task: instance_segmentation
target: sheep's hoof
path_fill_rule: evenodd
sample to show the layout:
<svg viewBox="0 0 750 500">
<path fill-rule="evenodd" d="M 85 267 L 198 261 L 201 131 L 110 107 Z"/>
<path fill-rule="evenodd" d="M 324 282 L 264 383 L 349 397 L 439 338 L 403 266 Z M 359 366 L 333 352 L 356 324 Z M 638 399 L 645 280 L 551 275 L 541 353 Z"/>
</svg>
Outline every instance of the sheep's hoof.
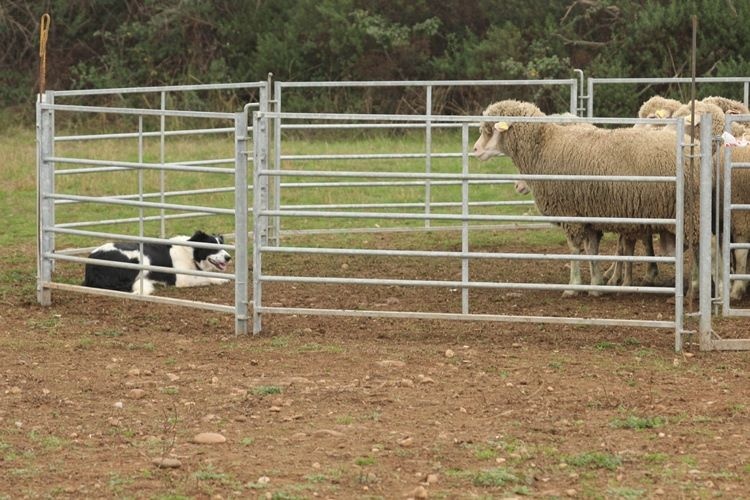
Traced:
<svg viewBox="0 0 750 500">
<path fill-rule="evenodd" d="M 730 300 L 734 301 L 738 301 L 742 299 L 744 295 L 744 291 L 739 289 L 733 289 L 730 294 Z"/>
<path fill-rule="evenodd" d="M 563 292 L 562 297 L 567 298 L 573 297 L 577 297 L 579 294 L 579 292 L 574 290 L 567 290 Z"/>
</svg>

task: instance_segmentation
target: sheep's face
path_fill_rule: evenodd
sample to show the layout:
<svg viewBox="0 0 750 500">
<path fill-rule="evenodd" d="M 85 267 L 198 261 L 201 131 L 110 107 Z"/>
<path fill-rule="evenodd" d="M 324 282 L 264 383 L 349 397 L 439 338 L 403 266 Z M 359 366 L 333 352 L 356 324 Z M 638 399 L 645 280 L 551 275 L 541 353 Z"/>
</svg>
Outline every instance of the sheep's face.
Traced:
<svg viewBox="0 0 750 500">
<path fill-rule="evenodd" d="M 502 154 L 500 147 L 500 132 L 496 129 L 494 127 L 492 122 L 484 122 L 480 127 L 480 136 L 474 145 L 473 151 L 475 156 L 481 161 L 485 161 L 491 158 Z"/>
<path fill-rule="evenodd" d="M 700 135 L 702 115 L 706 113 L 710 113 L 712 117 L 712 135 L 716 136 L 721 135 L 725 125 L 724 114 L 720 108 L 714 105 L 700 102 L 695 102 L 695 114 L 694 119 L 691 115 L 691 104 L 684 105 L 674 112 L 673 117 L 677 118 L 681 117 L 685 119 L 685 133 L 689 135 L 692 131 L 698 138 Z"/>
</svg>

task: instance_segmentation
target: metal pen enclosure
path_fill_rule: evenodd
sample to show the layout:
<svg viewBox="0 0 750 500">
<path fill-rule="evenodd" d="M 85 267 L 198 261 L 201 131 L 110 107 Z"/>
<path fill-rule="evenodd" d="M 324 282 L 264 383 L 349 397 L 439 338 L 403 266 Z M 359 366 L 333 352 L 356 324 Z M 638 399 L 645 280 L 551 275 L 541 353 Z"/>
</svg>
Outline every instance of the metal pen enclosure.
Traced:
<svg viewBox="0 0 750 500">
<path fill-rule="evenodd" d="M 249 83 L 47 92 L 40 96 L 37 106 L 37 211 L 38 227 L 37 264 L 37 293 L 40 304 L 50 305 L 51 290 L 55 289 L 121 297 L 204 309 L 234 314 L 236 333 L 247 333 L 248 308 L 252 306 L 248 293 L 249 279 L 247 243 L 249 228 L 248 168 L 252 145 L 248 121 L 249 108 L 268 110 L 268 82 Z M 232 219 L 231 228 L 235 244 L 179 243 L 186 246 L 234 251 L 235 268 L 232 274 L 191 270 L 181 271 L 182 274 L 234 280 L 234 304 L 220 304 L 212 302 L 145 295 L 143 291 L 130 293 L 90 288 L 75 284 L 55 281 L 53 275 L 56 262 L 91 263 L 121 268 L 167 272 L 175 272 L 168 268 L 137 264 L 95 261 L 76 254 L 89 252 L 90 248 L 55 248 L 56 236 L 136 242 L 143 262 L 143 245 L 149 243 L 176 244 L 166 237 L 168 222 L 220 215 Z M 257 96 L 256 101 L 235 112 L 220 112 L 167 109 L 169 95 L 191 92 L 220 91 L 254 92 Z M 137 130 L 112 134 L 58 135 L 55 127 L 55 113 L 128 116 L 137 118 Z M 192 138 L 218 135 L 228 136 L 227 147 L 233 156 L 199 160 L 167 161 L 166 138 Z M 96 158 L 97 150 L 91 151 L 89 157 L 55 156 L 55 144 L 66 143 L 75 145 L 135 139 L 138 143 L 137 161 Z M 113 192 L 88 196 L 75 193 L 61 193 L 56 179 L 74 176 L 79 179 L 92 175 L 91 185 L 102 184 L 100 175 L 118 175 L 133 171 L 137 177 L 137 193 L 120 193 L 128 184 L 112 186 Z M 143 108 L 59 104 L 61 98 L 73 97 L 84 100 L 93 96 L 106 95 L 120 96 L 133 94 L 156 95 L 160 97 L 159 109 Z M 176 175 L 205 175 L 232 179 L 232 184 L 209 188 L 202 187 L 172 191 L 166 190 L 166 172 Z M 136 216 L 117 215 L 101 220 L 98 210 L 80 215 L 79 220 L 64 222 L 59 221 L 59 211 L 91 204 L 101 205 L 115 212 L 117 208 L 137 210 Z M 219 127 L 166 129 L 167 118 L 189 122 L 224 123 Z M 159 140 L 158 158 L 152 161 L 145 160 L 144 141 L 149 138 Z M 144 172 L 155 172 L 158 176 L 158 190 L 144 193 Z M 229 199 L 213 201 L 226 206 L 213 206 L 193 201 L 201 197 L 232 195 Z M 145 223 L 158 223 L 159 237 L 148 237 L 145 233 Z M 127 235 L 106 229 L 114 225 L 138 226 Z M 157 130 L 145 130 L 144 117 L 158 120 Z M 184 203 L 168 203 L 171 197 L 188 197 L 191 201 Z"/>
</svg>

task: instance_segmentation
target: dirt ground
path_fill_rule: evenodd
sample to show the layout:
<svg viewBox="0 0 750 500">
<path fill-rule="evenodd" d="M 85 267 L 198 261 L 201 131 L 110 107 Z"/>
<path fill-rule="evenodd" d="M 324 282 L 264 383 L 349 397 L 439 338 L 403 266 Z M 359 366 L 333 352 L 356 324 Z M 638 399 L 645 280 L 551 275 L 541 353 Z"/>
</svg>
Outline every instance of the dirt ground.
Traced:
<svg viewBox="0 0 750 500">
<path fill-rule="evenodd" d="M 690 343 L 685 353 L 675 354 L 672 330 L 539 324 L 267 315 L 261 336 L 235 337 L 232 315 L 55 291 L 51 308 L 35 304 L 33 249 L 15 249 L 1 256 L 8 264 L 0 307 L 0 498 L 396 498 L 558 498 L 750 498 L 750 353 L 700 352 Z M 672 318 L 674 307 L 661 295 L 613 295 L 562 299 L 559 292 L 492 291 L 472 292 L 473 312 L 648 318 Z M 460 291 L 423 289 L 270 285 L 263 291 L 266 305 L 460 312 Z M 280 257 L 272 266 L 275 272 L 444 279 L 460 278 L 460 267 L 436 263 L 429 267 L 412 260 L 336 259 L 313 257 Z M 531 273 L 542 280 L 565 279 L 564 264 L 498 263 L 472 266 L 472 272 L 519 282 Z M 159 292 L 166 295 L 232 303 L 232 286 Z M 206 432 L 222 434 L 225 443 L 195 444 L 195 435 Z M 748 336 L 745 320 L 725 324 L 729 336 Z M 171 469 L 154 464 L 154 460 L 177 459 Z"/>
</svg>

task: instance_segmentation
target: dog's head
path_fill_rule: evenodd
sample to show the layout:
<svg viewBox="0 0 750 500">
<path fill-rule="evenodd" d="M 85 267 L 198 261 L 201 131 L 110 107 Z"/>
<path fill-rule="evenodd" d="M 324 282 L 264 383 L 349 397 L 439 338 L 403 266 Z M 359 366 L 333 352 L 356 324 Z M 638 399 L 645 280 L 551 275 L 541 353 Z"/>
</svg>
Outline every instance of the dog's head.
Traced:
<svg viewBox="0 0 750 500">
<path fill-rule="evenodd" d="M 204 271 L 217 271 L 221 272 L 225 271 L 231 258 L 230 254 L 222 249 L 200 248 L 194 247 L 193 252 L 193 258 L 197 267 Z M 205 243 L 220 244 L 224 244 L 224 238 L 220 235 L 210 235 L 198 230 L 190 237 L 188 241 Z"/>
</svg>

